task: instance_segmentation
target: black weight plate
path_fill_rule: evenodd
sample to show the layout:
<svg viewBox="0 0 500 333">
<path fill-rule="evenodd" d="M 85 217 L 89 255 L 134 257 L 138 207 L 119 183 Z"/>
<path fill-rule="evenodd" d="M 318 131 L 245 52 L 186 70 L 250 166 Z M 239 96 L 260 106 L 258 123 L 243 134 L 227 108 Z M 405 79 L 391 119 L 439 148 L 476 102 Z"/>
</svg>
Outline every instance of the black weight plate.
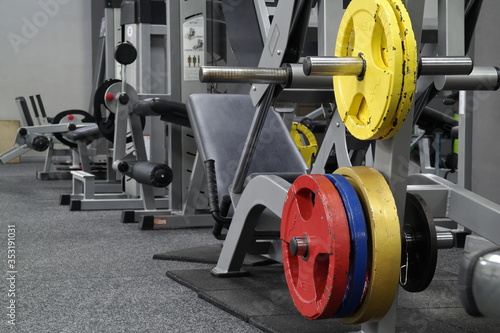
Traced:
<svg viewBox="0 0 500 333">
<path fill-rule="evenodd" d="M 58 113 L 52 120 L 52 124 L 59 124 L 64 117 L 71 115 L 79 115 L 84 117 L 80 120 L 84 123 L 94 123 L 95 121 L 94 117 L 87 112 L 82 110 L 67 110 Z M 67 146 L 71 148 L 77 148 L 77 144 L 69 140 L 64 137 L 63 133 L 53 133 L 54 137 L 55 137 L 62 143 Z"/>
<path fill-rule="evenodd" d="M 94 102 L 93 109 L 94 117 L 99 128 L 104 137 L 109 141 L 112 142 L 114 141 L 114 120 L 115 118 L 114 113 L 108 111 L 108 115 L 105 119 L 102 114 L 103 110 L 102 110 L 101 106 L 105 106 L 105 94 L 110 86 L 121 81 L 113 79 L 104 82 L 97 88 L 94 97 Z"/>
<path fill-rule="evenodd" d="M 137 58 L 137 51 L 135 47 L 130 43 L 129 42 L 125 42 L 120 44 L 115 48 L 115 60 L 119 63 L 123 65 L 128 65 L 134 62 Z"/>
<path fill-rule="evenodd" d="M 434 276 L 437 260 L 437 238 L 435 226 L 433 219 L 427 208 L 427 205 L 423 198 L 416 194 L 407 193 L 406 200 L 403 230 L 401 265 L 407 265 L 406 270 L 402 270 L 400 281 L 400 285 L 408 292 L 420 292 L 426 289 L 431 282 Z M 408 256 L 408 264 L 406 261 Z"/>
</svg>

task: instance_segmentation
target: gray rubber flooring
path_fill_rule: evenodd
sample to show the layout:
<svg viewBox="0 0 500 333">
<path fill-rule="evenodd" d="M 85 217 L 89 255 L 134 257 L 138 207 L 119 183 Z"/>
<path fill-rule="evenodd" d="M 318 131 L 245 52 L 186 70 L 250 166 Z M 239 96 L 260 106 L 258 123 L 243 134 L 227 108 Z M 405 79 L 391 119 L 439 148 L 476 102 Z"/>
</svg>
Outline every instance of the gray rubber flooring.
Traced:
<svg viewBox="0 0 500 333">
<path fill-rule="evenodd" d="M 0 284 L 0 332 L 272 332 L 323 332 L 320 321 L 312 323 L 293 313 L 286 290 L 266 292 L 267 285 L 245 284 L 241 281 L 221 285 L 221 279 L 214 284 L 203 281 L 209 279 L 208 270 L 214 265 L 179 261 L 154 260 L 152 255 L 194 247 L 218 244 L 207 229 L 189 229 L 141 231 L 136 224 L 121 224 L 119 211 L 70 212 L 67 206 L 58 206 L 59 194 L 70 192 L 71 182 L 67 180 L 49 181 L 36 180 L 35 171 L 42 168 L 42 163 L 24 162 L 20 164 L 0 165 L 0 267 L 3 276 L 7 276 L 8 225 L 15 225 L 16 232 L 15 243 L 15 298 L 9 296 L 9 282 L 4 278 Z M 457 268 L 461 250 L 445 250 L 440 252 L 437 275 L 430 288 L 422 294 L 399 293 L 397 332 L 500 332 L 499 321 L 470 318 L 462 309 L 456 293 Z M 243 300 L 252 298 L 252 292 L 260 293 L 264 300 L 251 308 L 234 302 L 235 284 Z M 8 301 L 15 299 L 16 326 L 8 325 Z M 273 267 L 255 267 L 255 282 L 273 272 Z M 345 332 L 358 328 L 342 326 L 335 321 L 328 332 Z M 222 301 L 234 305 L 231 314 L 203 299 L 223 307 Z M 197 292 L 185 286 L 197 282 Z M 167 271 L 183 285 L 166 276 Z M 294 330 L 283 331 L 292 323 Z"/>
<path fill-rule="evenodd" d="M 140 231 L 137 224 L 121 224 L 119 211 L 70 212 L 67 206 L 59 206 L 59 194 L 71 192 L 71 180 L 40 181 L 35 178 L 36 171 L 43 167 L 42 163 L 24 162 L 20 164 L 0 165 L 0 270 L 2 278 L 7 276 L 8 225 L 15 225 L 16 232 L 15 243 L 16 257 L 15 304 L 16 326 L 8 325 L 9 283 L 5 278 L 0 283 L 0 332 L 214 332 L 262 332 L 257 328 L 198 298 L 196 293 L 165 276 L 166 270 L 179 269 L 209 268 L 213 266 L 192 263 L 152 260 L 154 254 L 199 245 L 214 244 L 218 242 L 211 235 L 209 229 Z"/>
</svg>

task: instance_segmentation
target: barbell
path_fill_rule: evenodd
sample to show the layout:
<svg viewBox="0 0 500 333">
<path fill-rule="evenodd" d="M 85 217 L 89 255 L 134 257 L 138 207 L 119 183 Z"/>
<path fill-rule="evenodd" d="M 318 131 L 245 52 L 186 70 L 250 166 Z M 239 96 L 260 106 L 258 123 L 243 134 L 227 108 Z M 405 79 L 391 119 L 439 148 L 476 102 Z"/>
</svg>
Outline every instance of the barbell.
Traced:
<svg viewBox="0 0 500 333">
<path fill-rule="evenodd" d="M 278 84 L 294 88 L 332 88 L 331 80 L 321 80 L 332 75 L 335 98 L 342 120 L 352 135 L 361 140 L 387 139 L 393 136 L 402 125 L 412 105 L 418 75 L 468 75 L 473 69 L 472 59 L 465 57 L 426 57 L 418 58 L 417 45 L 408 13 L 400 0 L 358 0 L 351 1 L 344 14 L 339 27 L 334 57 L 309 57 L 304 61 L 302 74 L 297 71 L 299 64 L 284 64 L 282 68 L 213 67 L 205 66 L 200 68 L 200 82 L 207 82 Z"/>
</svg>

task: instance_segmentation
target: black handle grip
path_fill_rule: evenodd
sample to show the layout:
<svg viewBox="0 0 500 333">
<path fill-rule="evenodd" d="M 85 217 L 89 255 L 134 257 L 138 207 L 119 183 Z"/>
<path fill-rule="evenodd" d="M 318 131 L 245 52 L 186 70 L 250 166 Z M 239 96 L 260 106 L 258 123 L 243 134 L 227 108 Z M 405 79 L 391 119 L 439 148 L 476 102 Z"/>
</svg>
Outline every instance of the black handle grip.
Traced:
<svg viewBox="0 0 500 333">
<path fill-rule="evenodd" d="M 215 165 L 215 161 L 210 159 L 204 162 L 205 166 L 205 170 L 207 181 L 208 196 L 209 202 L 210 211 L 211 213 L 215 212 L 219 212 L 218 199 L 218 194 L 216 178 Z"/>
<path fill-rule="evenodd" d="M 227 216 L 232 203 L 231 198 L 229 195 L 224 195 L 222 199 L 222 201 L 220 205 L 220 215 L 224 217 L 226 217 Z"/>
<path fill-rule="evenodd" d="M 47 116 L 45 110 L 44 105 L 41 98 L 40 94 L 37 94 L 36 97 L 40 110 L 40 112 L 43 118 L 46 118 Z"/>
<path fill-rule="evenodd" d="M 37 107 L 35 103 L 34 96 L 29 96 L 30 101 L 34 112 L 34 114 L 36 118 L 39 118 L 39 115 Z"/>
</svg>

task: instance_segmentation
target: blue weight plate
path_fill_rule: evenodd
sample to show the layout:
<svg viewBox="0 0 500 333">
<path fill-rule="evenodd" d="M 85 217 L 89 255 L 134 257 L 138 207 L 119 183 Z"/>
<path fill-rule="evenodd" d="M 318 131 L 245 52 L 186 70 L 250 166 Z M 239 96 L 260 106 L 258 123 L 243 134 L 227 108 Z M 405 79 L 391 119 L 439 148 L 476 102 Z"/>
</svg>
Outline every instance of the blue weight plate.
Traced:
<svg viewBox="0 0 500 333">
<path fill-rule="evenodd" d="M 351 245 L 350 262 L 351 262 L 347 287 L 341 307 L 335 315 L 334 318 L 343 318 L 348 317 L 355 313 L 361 304 L 365 285 L 368 261 L 368 233 L 363 208 L 359 199 L 353 187 L 343 176 L 335 174 L 324 174 L 332 183 L 338 191 L 342 200 L 348 217 L 351 241 Z"/>
</svg>

